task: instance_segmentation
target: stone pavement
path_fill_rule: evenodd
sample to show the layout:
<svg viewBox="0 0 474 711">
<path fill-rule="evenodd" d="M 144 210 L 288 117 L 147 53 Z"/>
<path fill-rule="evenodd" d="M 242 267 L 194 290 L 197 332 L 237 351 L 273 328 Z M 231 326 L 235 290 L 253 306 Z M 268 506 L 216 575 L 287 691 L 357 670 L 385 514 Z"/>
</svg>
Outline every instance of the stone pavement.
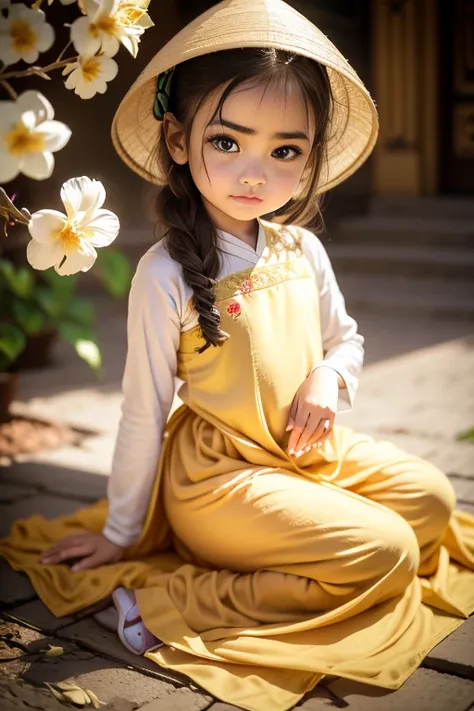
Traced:
<svg viewBox="0 0 474 711">
<path fill-rule="evenodd" d="M 437 464 L 448 474 L 457 492 L 459 507 L 474 512 L 474 442 L 457 440 L 461 433 L 474 426 L 474 332 L 468 322 L 438 321 L 363 313 L 355 314 L 366 337 L 367 358 L 355 409 L 339 415 L 339 422 L 388 440 Z M 147 660 L 132 655 L 120 645 L 116 635 L 99 627 L 87 612 L 58 620 L 38 599 L 25 576 L 15 573 L 0 559 L 0 599 L 3 610 L 0 628 L 0 695 L 3 710 L 32 708 L 58 711 L 65 706 L 49 692 L 44 683 L 66 682 L 93 691 L 106 707 L 120 711 L 209 711 L 231 711 L 233 707 L 218 701 L 180 676 L 163 670 Z M 66 423 L 79 428 L 85 437 L 80 445 L 22 457 L 12 464 L 4 460 L 0 479 L 0 536 L 6 534 L 13 520 L 36 514 L 52 517 L 70 512 L 105 495 L 116 430 L 120 414 L 120 382 L 125 351 L 124 306 L 97 299 L 106 368 L 103 379 L 97 382 L 82 363 L 75 360 L 66 346 L 58 348 L 56 368 L 24 375 L 16 411 Z M 474 708 L 474 616 L 428 654 L 421 667 L 396 692 L 329 677 L 297 706 L 304 711 L 322 711 L 332 707 L 360 711 L 461 711 Z M 46 657 L 44 651 L 50 644 L 64 649 L 59 657 Z M 30 656 L 2 664 L 1 658 L 20 656 L 25 649 Z M 23 649 L 8 647 L 15 640 Z"/>
</svg>

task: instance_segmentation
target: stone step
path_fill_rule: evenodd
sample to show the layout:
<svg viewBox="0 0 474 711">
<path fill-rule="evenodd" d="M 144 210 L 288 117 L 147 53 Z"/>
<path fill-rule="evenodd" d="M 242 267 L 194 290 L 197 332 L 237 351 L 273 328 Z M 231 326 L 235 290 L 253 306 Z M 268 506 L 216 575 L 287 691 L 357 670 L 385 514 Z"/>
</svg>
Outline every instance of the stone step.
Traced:
<svg viewBox="0 0 474 711">
<path fill-rule="evenodd" d="M 394 243 L 380 242 L 376 244 L 353 243 L 332 241 L 325 244 L 335 270 L 339 273 L 344 273 L 382 275 L 392 275 L 460 278 L 473 280 L 474 272 L 474 249 L 451 248 L 437 249 L 416 245 L 404 246 Z"/>
<path fill-rule="evenodd" d="M 337 243 L 389 245 L 427 246 L 446 249 L 462 248 L 474 251 L 474 217 L 470 219 L 466 218 L 451 219 L 408 215 L 401 214 L 391 215 L 370 215 L 344 218 L 335 223 L 333 227 L 328 228 L 328 236 L 331 241 Z"/>
<path fill-rule="evenodd" d="M 349 310 L 368 312 L 391 315 L 410 316 L 418 315 L 449 319 L 474 320 L 474 281 L 465 278 L 446 280 L 431 278 L 408 279 L 399 275 L 367 275 L 339 272 L 336 267 L 336 275 Z"/>
<path fill-rule="evenodd" d="M 377 196 L 370 199 L 370 213 L 375 216 L 414 217 L 447 220 L 469 220 L 474 221 L 474 200 L 472 196 L 444 196 L 422 197 L 386 196 Z"/>
</svg>

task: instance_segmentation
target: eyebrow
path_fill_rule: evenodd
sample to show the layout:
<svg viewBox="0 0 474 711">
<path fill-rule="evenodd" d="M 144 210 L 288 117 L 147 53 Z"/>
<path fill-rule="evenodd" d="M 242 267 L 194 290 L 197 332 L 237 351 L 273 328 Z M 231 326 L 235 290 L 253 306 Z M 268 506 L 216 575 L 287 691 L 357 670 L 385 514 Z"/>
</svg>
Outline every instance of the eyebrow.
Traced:
<svg viewBox="0 0 474 711">
<path fill-rule="evenodd" d="M 258 132 L 254 129 L 236 124 L 225 120 L 215 120 L 208 124 L 209 126 L 222 125 L 239 132 L 250 135 L 254 135 Z M 294 132 L 278 132 L 273 134 L 272 139 L 303 139 L 309 141 L 308 136 L 303 132 L 298 131 Z"/>
</svg>

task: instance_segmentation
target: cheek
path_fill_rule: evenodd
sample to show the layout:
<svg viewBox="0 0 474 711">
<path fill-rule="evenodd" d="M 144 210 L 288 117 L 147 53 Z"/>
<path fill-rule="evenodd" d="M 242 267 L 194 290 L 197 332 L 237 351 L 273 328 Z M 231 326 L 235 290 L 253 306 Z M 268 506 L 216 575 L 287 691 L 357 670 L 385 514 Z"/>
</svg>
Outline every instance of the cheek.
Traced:
<svg viewBox="0 0 474 711">
<path fill-rule="evenodd" d="M 280 167 L 274 172 L 274 181 L 282 190 L 289 191 L 296 189 L 300 181 L 302 173 L 302 165 L 295 165 Z"/>
<path fill-rule="evenodd" d="M 195 182 L 198 187 L 209 187 L 209 180 L 213 185 L 228 181 L 231 177 L 231 169 L 228 161 L 223 160 L 218 154 L 216 150 L 209 146 L 204 145 L 202 155 L 200 148 L 191 152 L 190 161 L 190 168 Z M 204 155 L 205 165 L 201 156 Z"/>
</svg>

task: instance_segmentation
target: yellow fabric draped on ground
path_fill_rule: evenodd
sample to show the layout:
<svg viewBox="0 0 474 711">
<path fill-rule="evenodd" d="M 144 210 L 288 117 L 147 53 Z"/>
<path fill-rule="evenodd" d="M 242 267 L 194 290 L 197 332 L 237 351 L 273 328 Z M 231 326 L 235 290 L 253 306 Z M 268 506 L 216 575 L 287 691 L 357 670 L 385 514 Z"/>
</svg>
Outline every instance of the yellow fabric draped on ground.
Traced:
<svg viewBox="0 0 474 711">
<path fill-rule="evenodd" d="M 474 516 L 455 509 L 455 495 L 447 477 L 431 465 L 392 446 L 338 425 L 323 447 L 294 461 L 288 456 L 286 427 L 291 400 L 308 373 L 322 358 L 317 285 L 300 247 L 301 230 L 263 222 L 268 244 L 256 268 L 228 277 L 216 286 L 223 328 L 231 335 L 223 347 L 195 353 L 202 340 L 198 328 L 182 333 L 179 356 L 179 376 L 186 382 L 181 395 L 186 404 L 175 413 L 168 424 L 158 474 L 141 540 L 127 550 L 124 562 L 74 574 L 67 566 L 41 566 L 38 555 L 59 539 L 78 530 L 100 531 L 105 523 L 106 501 L 49 523 L 39 516 L 15 524 L 8 539 L 0 540 L 0 552 L 16 570 L 27 572 L 40 598 L 55 615 L 62 616 L 104 599 L 119 585 L 135 589 L 144 623 L 166 645 L 147 656 L 159 665 L 181 671 L 217 697 L 251 711 L 287 711 L 328 673 L 390 689 L 399 688 L 431 649 L 474 611 Z"/>
</svg>

